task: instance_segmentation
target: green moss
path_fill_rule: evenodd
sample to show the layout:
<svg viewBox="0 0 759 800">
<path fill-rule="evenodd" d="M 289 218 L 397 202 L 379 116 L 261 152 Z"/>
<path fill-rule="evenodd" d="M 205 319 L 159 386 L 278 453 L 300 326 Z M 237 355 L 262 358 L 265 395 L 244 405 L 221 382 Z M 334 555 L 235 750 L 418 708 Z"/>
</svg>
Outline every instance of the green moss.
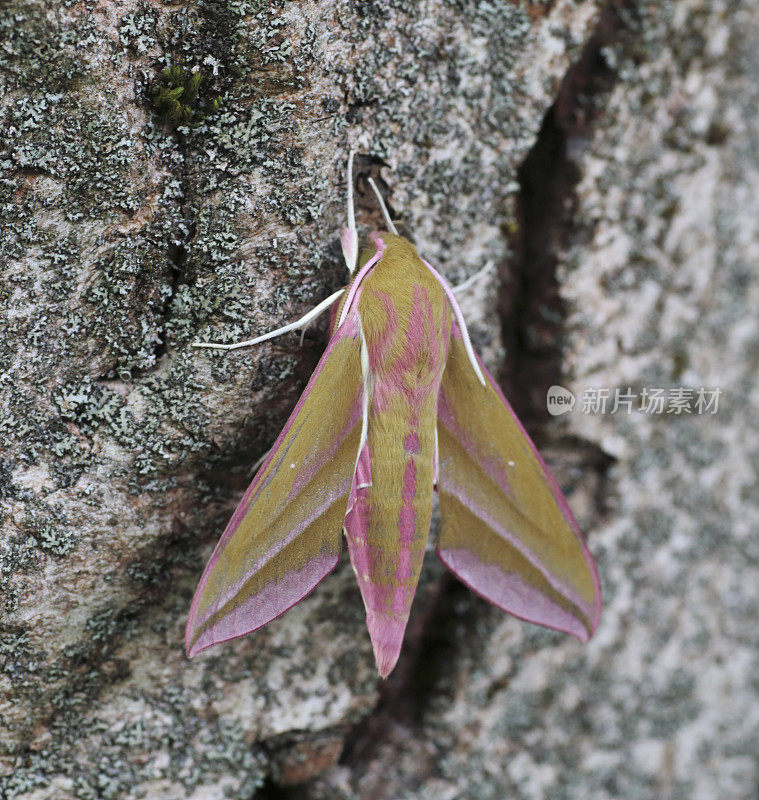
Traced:
<svg viewBox="0 0 759 800">
<path fill-rule="evenodd" d="M 180 125 L 199 126 L 202 120 L 219 109 L 221 105 L 220 97 L 210 97 L 202 91 L 209 82 L 200 70 L 186 69 L 182 64 L 176 64 L 163 70 L 160 85 L 153 90 L 151 98 L 152 107 L 160 120 L 175 127 Z"/>
</svg>

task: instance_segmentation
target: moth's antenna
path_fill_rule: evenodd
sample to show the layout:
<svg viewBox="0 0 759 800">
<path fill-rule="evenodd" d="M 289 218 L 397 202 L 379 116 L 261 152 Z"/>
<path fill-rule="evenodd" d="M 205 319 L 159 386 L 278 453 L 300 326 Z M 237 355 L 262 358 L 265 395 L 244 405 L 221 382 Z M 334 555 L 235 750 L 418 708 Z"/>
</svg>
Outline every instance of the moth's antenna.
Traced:
<svg viewBox="0 0 759 800">
<path fill-rule="evenodd" d="M 390 217 L 382 196 L 373 178 L 369 177 L 368 181 L 371 187 L 374 192 L 380 206 L 384 218 L 389 230 L 394 234 L 398 236 L 398 232 Z"/>
<path fill-rule="evenodd" d="M 347 215 L 348 225 L 342 230 L 341 237 L 341 245 L 346 265 L 349 275 L 352 274 L 356 266 L 358 255 L 358 235 L 356 226 L 353 189 L 353 162 L 355 151 L 350 149 L 347 170 Z"/>
<path fill-rule="evenodd" d="M 351 149 L 349 153 L 347 172 L 347 208 L 348 228 L 353 231 L 356 231 L 355 209 L 354 204 L 353 181 L 353 162 L 356 151 Z"/>
</svg>

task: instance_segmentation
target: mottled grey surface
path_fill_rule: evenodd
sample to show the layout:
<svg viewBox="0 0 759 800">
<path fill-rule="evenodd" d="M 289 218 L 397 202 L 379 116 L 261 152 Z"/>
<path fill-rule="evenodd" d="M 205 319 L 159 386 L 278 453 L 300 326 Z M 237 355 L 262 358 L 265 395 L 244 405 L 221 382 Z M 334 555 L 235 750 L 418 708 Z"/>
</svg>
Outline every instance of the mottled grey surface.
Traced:
<svg viewBox="0 0 759 800">
<path fill-rule="evenodd" d="M 554 426 L 595 444 L 617 459 L 608 481 L 610 509 L 586 528 L 602 577 L 606 607 L 598 633 L 588 646 L 521 625 L 462 596 L 455 607 L 455 644 L 417 718 L 388 719 L 372 761 L 334 770 L 311 797 L 576 799 L 613 800 L 757 798 L 759 790 L 759 513 L 756 477 L 759 457 L 757 358 L 759 354 L 759 125 L 759 8 L 752 2 L 693 2 L 651 4 L 650 11 L 607 16 L 599 32 L 601 86 L 593 104 L 584 97 L 586 119 L 569 137 L 566 156 L 579 170 L 558 275 L 567 310 L 563 384 L 577 395 L 578 407 Z M 583 414 L 579 400 L 587 389 L 604 388 L 641 393 L 644 388 L 722 388 L 717 415 Z"/>
<path fill-rule="evenodd" d="M 0 475 L 4 519 L 0 553 L 0 752 L 0 793 L 12 798 L 267 798 L 282 784 L 297 798 L 756 798 L 759 730 L 759 563 L 757 492 L 759 181 L 759 11 L 753 1 L 591 2 L 269 2 L 206 0 L 182 4 L 10 2 L 3 7 L 0 31 L 3 313 Z M 391 207 L 423 249 L 455 282 L 492 258 L 510 287 L 519 268 L 510 253 L 520 224 L 518 171 L 571 63 L 581 63 L 560 164 L 572 174 L 558 243 L 558 292 L 565 302 L 560 380 L 567 388 L 723 387 L 716 416 L 569 414 L 543 427 L 546 450 L 597 554 L 607 603 L 600 630 L 588 646 L 505 617 L 445 579 L 430 553 L 400 667 L 384 687 L 376 679 L 360 598 L 346 564 L 307 600 L 258 634 L 185 660 L 182 625 L 199 572 L 250 476 L 249 467 L 274 438 L 323 348 L 323 325 L 299 348 L 296 337 L 232 355 L 201 353 L 188 346 L 199 338 L 233 340 L 289 321 L 342 284 L 336 232 L 342 223 L 344 160 L 349 147 L 382 160 Z M 165 65 L 205 72 L 191 128 L 161 118 L 152 99 Z M 501 356 L 495 280 L 466 301 L 474 337 L 495 365 Z M 510 380 L 535 388 L 529 373 Z"/>
</svg>

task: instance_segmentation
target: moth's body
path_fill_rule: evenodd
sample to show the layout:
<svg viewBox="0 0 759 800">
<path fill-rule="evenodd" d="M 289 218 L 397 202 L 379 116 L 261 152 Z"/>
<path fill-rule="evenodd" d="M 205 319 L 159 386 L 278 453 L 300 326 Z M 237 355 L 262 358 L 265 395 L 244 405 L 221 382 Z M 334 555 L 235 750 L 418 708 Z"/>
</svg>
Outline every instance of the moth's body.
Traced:
<svg viewBox="0 0 759 800">
<path fill-rule="evenodd" d="M 298 404 L 233 515 L 201 578 L 187 622 L 186 645 L 189 656 L 216 643 L 251 632 L 272 620 L 312 590 L 338 564 L 343 530 L 367 613 L 367 623 L 380 675 L 388 675 L 398 658 L 429 535 L 433 491 L 439 492 L 441 516 L 438 556 L 449 569 L 481 596 L 514 615 L 588 639 L 597 626 L 600 613 L 600 587 L 593 562 L 564 498 L 502 394 L 473 351 L 453 291 L 407 240 L 394 233 L 372 233 L 369 247 L 360 261 L 355 226 L 352 217 L 343 234 L 343 248 L 353 281 L 298 322 L 234 347 L 254 343 L 300 326 L 337 301 L 329 344 Z"/>
<path fill-rule="evenodd" d="M 405 238 L 385 234 L 383 259 L 364 277 L 357 307 L 366 351 L 364 384 L 369 390 L 370 420 L 367 431 L 366 452 L 360 463 L 372 466 L 360 475 L 357 502 L 346 518 L 345 531 L 351 559 L 367 610 L 368 624 L 374 631 L 380 672 L 399 650 L 421 569 L 430 526 L 436 451 L 437 398 L 448 354 L 452 318 L 444 290 Z"/>
</svg>

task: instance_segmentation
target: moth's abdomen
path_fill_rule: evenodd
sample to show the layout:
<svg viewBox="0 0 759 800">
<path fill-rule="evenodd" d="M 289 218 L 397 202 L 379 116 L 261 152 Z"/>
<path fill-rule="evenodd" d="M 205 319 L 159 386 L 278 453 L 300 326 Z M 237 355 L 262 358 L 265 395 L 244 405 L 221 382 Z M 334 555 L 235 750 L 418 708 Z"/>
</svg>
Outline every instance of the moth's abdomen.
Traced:
<svg viewBox="0 0 759 800">
<path fill-rule="evenodd" d="M 434 411 L 421 414 L 415 426 L 409 427 L 408 420 L 391 402 L 381 415 L 371 416 L 366 446 L 363 453 L 362 484 L 354 505 L 346 520 L 346 536 L 350 554 L 367 612 L 367 622 L 381 674 L 388 674 L 397 660 L 423 561 L 429 530 L 432 504 L 435 427 Z"/>
</svg>

